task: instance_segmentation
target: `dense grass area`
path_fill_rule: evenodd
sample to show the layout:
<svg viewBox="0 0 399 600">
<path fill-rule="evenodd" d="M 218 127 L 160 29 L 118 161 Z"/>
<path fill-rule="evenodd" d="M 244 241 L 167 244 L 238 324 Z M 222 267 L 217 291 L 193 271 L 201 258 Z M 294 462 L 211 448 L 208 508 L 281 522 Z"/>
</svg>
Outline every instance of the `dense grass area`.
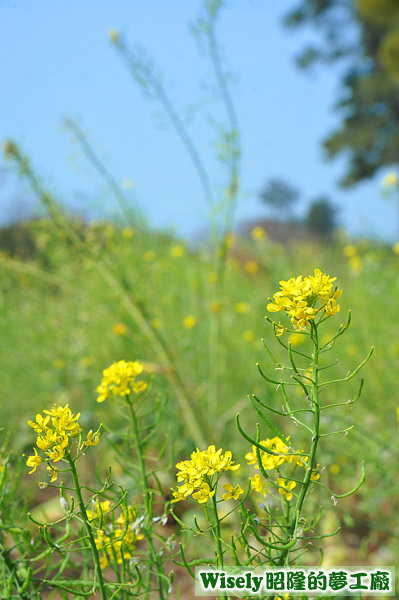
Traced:
<svg viewBox="0 0 399 600">
<path fill-rule="evenodd" d="M 281 359 L 285 357 L 264 317 L 268 298 L 277 290 L 279 280 L 311 273 L 317 267 L 334 277 L 342 290 L 341 312 L 325 324 L 325 341 L 329 338 L 352 310 L 352 325 L 327 355 L 332 379 L 343 377 L 366 356 L 372 344 L 376 351 L 362 373 L 348 383 L 327 387 L 322 402 L 344 402 L 357 393 L 360 376 L 366 380 L 362 395 L 353 407 L 340 407 L 324 415 L 321 425 L 328 431 L 355 426 L 348 434 L 324 438 L 317 459 L 325 470 L 323 479 L 339 492 L 351 488 L 359 476 L 361 459 L 366 460 L 367 480 L 358 495 L 339 502 L 335 509 L 326 497 L 326 521 L 341 522 L 345 536 L 331 543 L 344 565 L 349 543 L 368 561 L 389 563 L 393 550 L 390 532 L 394 522 L 398 400 L 396 366 L 399 353 L 397 311 L 399 258 L 391 248 L 365 241 L 350 243 L 343 235 L 327 246 L 314 241 L 293 242 L 285 246 L 260 238 L 229 236 L 225 273 L 206 242 L 191 246 L 166 234 L 102 223 L 76 227 L 85 249 L 77 249 L 45 219 L 26 225 L 34 242 L 28 257 L 20 258 L 1 253 L 2 291 L 0 298 L 2 359 L 1 364 L 2 400 L 0 407 L 1 425 L 12 433 L 13 448 L 31 452 L 32 434 L 26 423 L 32 416 L 55 403 L 69 402 L 72 410 L 82 412 L 82 425 L 105 420 L 117 428 L 119 415 L 111 404 L 97 405 L 95 391 L 104 368 L 118 359 L 143 361 L 152 379 L 151 399 L 159 394 L 168 400 L 159 428 L 159 435 L 172 434 L 175 457 L 185 456 L 203 441 L 232 449 L 239 463 L 249 448 L 237 432 L 234 419 L 239 411 L 245 428 L 253 435 L 258 418 L 247 397 L 254 392 L 273 407 L 281 409 L 280 391 L 260 378 L 256 363 L 272 375 L 274 366 L 261 342 L 261 337 Z M 292 421 L 274 415 L 273 421 L 302 448 L 307 436 Z M 271 437 L 273 433 L 262 423 L 262 435 Z M 295 334 L 290 340 L 294 346 L 303 341 Z M 95 451 L 109 452 L 101 444 Z M 171 468 L 169 483 L 173 482 L 174 472 Z"/>
</svg>

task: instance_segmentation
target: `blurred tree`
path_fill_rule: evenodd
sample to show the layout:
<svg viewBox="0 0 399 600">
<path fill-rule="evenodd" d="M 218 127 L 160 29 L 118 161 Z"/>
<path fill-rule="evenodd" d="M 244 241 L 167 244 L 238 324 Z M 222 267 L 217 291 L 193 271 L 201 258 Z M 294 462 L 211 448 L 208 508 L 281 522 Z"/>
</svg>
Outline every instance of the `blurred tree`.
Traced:
<svg viewBox="0 0 399 600">
<path fill-rule="evenodd" d="M 269 181 L 260 193 L 260 198 L 263 203 L 271 207 L 275 212 L 279 214 L 283 220 L 286 220 L 290 214 L 293 206 L 299 197 L 299 191 L 294 187 L 280 179 L 275 178 Z"/>
<path fill-rule="evenodd" d="M 337 224 L 337 209 L 328 198 L 324 197 L 316 199 L 310 204 L 308 213 L 305 219 L 305 224 L 309 232 L 324 238 L 330 237 Z"/>
<path fill-rule="evenodd" d="M 393 165 L 399 163 L 399 0 L 301 0 L 300 4 L 286 16 L 285 22 L 287 26 L 314 25 L 323 35 L 322 46 L 308 46 L 298 58 L 298 64 L 306 69 L 317 61 L 330 63 L 343 59 L 346 66 L 341 85 L 342 91 L 336 108 L 342 116 L 342 125 L 323 142 L 329 158 L 345 151 L 349 162 L 347 172 L 339 183 L 346 188 L 372 176 L 382 166 Z"/>
</svg>

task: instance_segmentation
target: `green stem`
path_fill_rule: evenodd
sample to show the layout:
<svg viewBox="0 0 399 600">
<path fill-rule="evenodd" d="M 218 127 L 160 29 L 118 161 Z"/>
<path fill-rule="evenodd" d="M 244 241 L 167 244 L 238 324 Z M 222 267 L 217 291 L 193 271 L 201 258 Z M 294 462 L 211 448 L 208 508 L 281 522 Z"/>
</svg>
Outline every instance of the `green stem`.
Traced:
<svg viewBox="0 0 399 600">
<path fill-rule="evenodd" d="M 156 575 L 158 584 L 159 600 L 164 600 L 164 591 L 162 577 L 165 576 L 163 571 L 162 562 L 159 557 L 153 544 L 152 535 L 152 521 L 153 517 L 151 496 L 148 484 L 148 480 L 146 471 L 142 445 L 140 438 L 137 418 L 130 398 L 127 398 L 130 410 L 133 434 L 134 438 L 141 476 L 141 481 L 144 492 L 145 506 L 148 519 L 148 526 L 144 530 L 150 551 L 151 559 L 156 568 Z M 151 573 L 151 569 L 149 569 L 149 574 Z"/>
<path fill-rule="evenodd" d="M 311 332 L 314 345 L 312 377 L 312 401 L 311 403 L 313 415 L 313 429 L 311 446 L 305 475 L 302 484 L 301 490 L 298 496 L 295 508 L 287 534 L 286 540 L 292 536 L 301 513 L 302 507 L 308 491 L 314 466 L 317 448 L 320 435 L 320 409 L 318 395 L 318 389 L 319 385 L 318 381 L 319 371 L 318 365 L 319 357 L 319 350 L 317 326 L 315 323 L 311 323 Z M 279 566 L 285 565 L 290 551 L 289 549 L 282 551 L 279 560 Z"/>
<path fill-rule="evenodd" d="M 212 498 L 213 509 L 214 513 L 214 524 L 212 528 L 212 532 L 216 543 L 217 549 L 217 567 L 223 569 L 224 565 L 223 550 L 222 551 L 220 522 L 218 514 L 216 496 L 216 492 Z M 228 598 L 227 594 L 220 597 L 221 598 Z"/>
<path fill-rule="evenodd" d="M 100 564 L 98 550 L 94 538 L 91 526 L 87 514 L 85 505 L 82 497 L 81 488 L 74 460 L 72 458 L 68 451 L 65 455 L 70 467 L 74 482 L 75 492 L 77 497 L 80 513 L 85 525 L 95 566 L 101 597 L 102 600 L 107 600 L 107 595 L 105 589 L 105 585 Z"/>
</svg>

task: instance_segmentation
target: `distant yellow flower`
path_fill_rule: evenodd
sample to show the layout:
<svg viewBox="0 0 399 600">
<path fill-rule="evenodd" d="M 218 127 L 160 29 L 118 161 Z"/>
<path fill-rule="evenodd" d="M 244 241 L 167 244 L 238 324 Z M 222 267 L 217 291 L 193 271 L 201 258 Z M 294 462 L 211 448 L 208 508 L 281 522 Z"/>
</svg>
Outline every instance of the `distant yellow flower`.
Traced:
<svg viewBox="0 0 399 600">
<path fill-rule="evenodd" d="M 231 484 L 227 483 L 223 485 L 223 489 L 227 490 L 226 491 L 226 492 L 222 497 L 223 500 L 227 500 L 232 499 L 237 500 L 241 494 L 243 494 L 244 491 L 238 483 L 234 488 Z"/>
<path fill-rule="evenodd" d="M 336 475 L 340 473 L 341 469 L 340 465 L 339 465 L 335 463 L 330 465 L 329 469 L 332 474 Z"/>
<path fill-rule="evenodd" d="M 143 256 L 143 260 L 147 262 L 151 262 L 154 261 L 155 257 L 155 253 L 151 250 L 148 250 L 144 252 Z"/>
<path fill-rule="evenodd" d="M 88 355 L 86 355 L 81 358 L 79 362 L 79 365 L 83 367 L 88 367 L 93 365 L 94 363 L 94 359 L 92 356 Z"/>
<path fill-rule="evenodd" d="M 239 302 L 235 304 L 235 311 L 238 313 L 246 313 L 249 311 L 250 307 L 250 305 L 246 302 Z"/>
<path fill-rule="evenodd" d="M 303 344 L 305 341 L 305 335 L 298 332 L 299 333 L 293 333 L 289 335 L 288 340 L 291 344 L 294 347 Z"/>
<path fill-rule="evenodd" d="M 218 278 L 218 277 L 217 273 L 213 272 L 210 272 L 207 277 L 209 283 L 211 284 L 215 284 L 217 282 Z"/>
<path fill-rule="evenodd" d="M 134 228 L 129 226 L 122 229 L 122 237 L 125 239 L 130 239 L 132 238 L 134 234 Z"/>
<path fill-rule="evenodd" d="M 176 245 L 172 247 L 170 252 L 173 258 L 179 258 L 181 257 L 185 254 L 185 250 L 184 246 L 180 245 Z"/>
<path fill-rule="evenodd" d="M 111 43 L 116 44 L 118 43 L 119 39 L 119 34 L 115 29 L 111 28 L 108 31 L 108 35 L 111 42 Z"/>
<path fill-rule="evenodd" d="M 350 356 L 356 356 L 357 352 L 357 349 L 355 345 L 348 345 L 345 350 L 347 355 Z"/>
<path fill-rule="evenodd" d="M 356 255 L 357 253 L 357 248 L 356 246 L 352 244 L 349 244 L 344 247 L 343 251 L 346 257 L 350 258 Z"/>
<path fill-rule="evenodd" d="M 252 229 L 251 233 L 251 237 L 256 241 L 261 241 L 266 239 L 267 235 L 265 229 L 261 226 L 256 226 Z"/>
<path fill-rule="evenodd" d="M 353 256 L 349 261 L 349 266 L 352 271 L 356 274 L 360 272 L 362 267 L 362 261 L 360 257 L 358 256 Z"/>
<path fill-rule="evenodd" d="M 161 326 L 161 320 L 158 318 L 153 318 L 151 321 L 151 326 L 154 328 L 152 329 L 158 330 Z"/>
<path fill-rule="evenodd" d="M 394 253 L 398 255 L 399 255 L 399 242 L 396 242 L 393 246 L 392 248 Z"/>
<path fill-rule="evenodd" d="M 187 329 L 191 329 L 191 328 L 195 327 L 195 326 L 197 322 L 197 318 L 196 317 L 192 315 L 188 315 L 183 321 L 183 327 Z"/>
<path fill-rule="evenodd" d="M 117 335 L 122 336 L 126 336 L 128 329 L 127 327 L 124 323 L 120 322 L 119 322 L 112 325 L 112 331 Z"/>
<path fill-rule="evenodd" d="M 143 391 L 147 388 L 147 383 L 140 381 L 136 382 L 136 377 L 142 373 L 143 369 L 143 365 L 139 361 L 129 362 L 122 360 L 112 364 L 112 365 L 103 371 L 101 383 L 97 388 L 99 395 L 96 402 L 102 402 L 109 398 L 116 397 L 120 397 L 124 398 L 132 392 L 137 394 Z"/>
<path fill-rule="evenodd" d="M 383 178 L 382 183 L 383 188 L 387 188 L 398 185 L 399 181 L 398 175 L 394 172 L 390 172 Z"/>
<path fill-rule="evenodd" d="M 251 488 L 257 492 L 262 493 L 265 498 L 266 496 L 266 485 L 264 481 L 261 478 L 259 474 L 257 474 L 253 477 L 249 477 L 251 484 Z"/>
<path fill-rule="evenodd" d="M 253 340 L 254 340 L 255 335 L 253 331 L 251 330 L 247 330 L 243 332 L 243 336 L 242 336 L 245 341 L 249 342 Z"/>
<path fill-rule="evenodd" d="M 251 275 L 257 273 L 259 269 L 259 267 L 258 263 L 254 260 L 249 260 L 245 263 L 244 268 L 244 270 L 249 274 Z"/>
<path fill-rule="evenodd" d="M 63 369 L 65 366 L 65 361 L 62 359 L 61 359 L 58 358 L 53 360 L 52 365 L 54 369 L 59 370 Z"/>
<path fill-rule="evenodd" d="M 283 478 L 278 478 L 277 483 L 279 487 L 279 492 L 281 495 L 285 495 L 288 501 L 292 499 L 293 495 L 291 491 L 295 486 L 296 488 L 296 482 L 292 481 L 288 482 L 285 482 Z"/>
<path fill-rule="evenodd" d="M 209 303 L 209 307 L 211 311 L 213 314 L 217 314 L 221 311 L 222 307 L 222 303 L 219 301 L 212 301 Z"/>
</svg>

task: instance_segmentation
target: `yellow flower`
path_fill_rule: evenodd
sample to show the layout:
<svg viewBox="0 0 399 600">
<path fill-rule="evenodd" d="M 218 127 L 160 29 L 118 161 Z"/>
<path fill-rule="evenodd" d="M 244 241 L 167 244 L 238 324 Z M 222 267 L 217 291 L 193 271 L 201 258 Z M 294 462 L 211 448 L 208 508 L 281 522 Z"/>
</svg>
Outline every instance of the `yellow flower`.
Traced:
<svg viewBox="0 0 399 600">
<path fill-rule="evenodd" d="M 88 507 L 87 511 L 87 515 L 90 521 L 92 521 L 96 519 L 110 511 L 111 509 L 110 505 L 110 501 L 95 502 L 95 504 L 92 500 L 92 507 L 94 508 L 89 509 Z"/>
<path fill-rule="evenodd" d="M 240 314 L 246 313 L 249 311 L 250 307 L 248 303 L 244 302 L 239 302 L 235 304 L 235 309 L 237 313 L 242 313 Z"/>
<path fill-rule="evenodd" d="M 396 242 L 393 246 L 392 248 L 394 253 L 398 255 L 399 255 L 399 242 Z"/>
<path fill-rule="evenodd" d="M 251 330 L 247 330 L 243 332 L 243 336 L 242 336 L 245 341 L 249 342 L 253 340 L 255 336 L 253 331 Z"/>
<path fill-rule="evenodd" d="M 341 469 L 340 465 L 333 463 L 334 464 L 330 465 L 329 469 L 332 474 L 336 475 L 340 473 Z"/>
<path fill-rule="evenodd" d="M 259 267 L 258 263 L 254 260 L 249 260 L 245 263 L 244 268 L 244 270 L 249 274 L 251 275 L 257 273 L 259 269 Z"/>
<path fill-rule="evenodd" d="M 115 29 L 111 28 L 110 28 L 108 32 L 109 40 L 110 38 L 111 43 L 116 44 L 118 43 L 119 39 L 119 34 Z"/>
<path fill-rule="evenodd" d="M 213 272 L 210 272 L 207 277 L 209 283 L 211 284 L 215 284 L 217 282 L 218 278 L 218 277 L 217 273 Z"/>
<path fill-rule="evenodd" d="M 290 491 L 296 486 L 296 482 L 292 481 L 286 483 L 283 478 L 278 478 L 277 483 L 280 487 L 279 488 L 279 492 L 281 495 L 285 495 L 288 501 L 292 499 L 293 495 Z"/>
<path fill-rule="evenodd" d="M 285 456 L 290 448 L 277 436 L 271 439 L 268 438 L 259 442 L 263 446 L 270 450 L 275 454 L 270 454 L 263 450 L 259 450 L 263 468 L 267 470 L 276 468 L 284 462 L 291 462 L 291 457 Z M 249 464 L 255 464 L 255 468 L 259 469 L 256 450 L 255 446 L 252 446 L 252 452 L 246 453 L 245 458 Z M 287 441 L 290 439 L 287 436 Z"/>
<path fill-rule="evenodd" d="M 297 332 L 299 333 L 293 333 L 288 337 L 288 341 L 290 342 L 293 347 L 303 344 L 305 341 L 305 335 L 301 333 Z"/>
<path fill-rule="evenodd" d="M 171 489 L 174 497 L 173 503 L 184 499 L 192 494 L 193 499 L 201 503 L 205 502 L 214 495 L 215 490 L 210 487 L 213 475 L 229 470 L 237 470 L 241 465 L 236 465 L 232 459 L 232 454 L 229 450 L 222 454 L 222 449 L 216 450 L 216 446 L 210 445 L 207 450 L 201 451 L 197 448 L 191 455 L 191 460 L 186 460 L 175 464 L 178 470 L 177 477 L 177 481 L 183 484 L 175 490 Z"/>
<path fill-rule="evenodd" d="M 208 484 L 206 483 L 202 483 L 201 486 L 198 491 L 192 494 L 193 499 L 197 500 L 200 503 L 206 503 L 209 499 L 213 497 L 215 493 L 215 490 L 211 490 Z"/>
<path fill-rule="evenodd" d="M 356 255 L 357 253 L 357 249 L 355 245 L 351 244 L 345 246 L 343 251 L 346 257 L 350 258 Z"/>
<path fill-rule="evenodd" d="M 117 335 L 122 336 L 126 336 L 127 332 L 127 326 L 123 323 L 119 322 L 112 325 L 112 331 Z"/>
<path fill-rule="evenodd" d="M 234 488 L 231 484 L 227 483 L 223 485 L 223 489 L 227 490 L 227 491 L 222 497 L 223 500 L 227 500 L 232 499 L 237 500 L 241 494 L 243 494 L 244 491 L 238 483 Z"/>
<path fill-rule="evenodd" d="M 181 245 L 176 245 L 172 247 L 170 252 L 171 252 L 172 257 L 177 258 L 178 258 L 182 257 L 185 253 L 185 248 Z"/>
<path fill-rule="evenodd" d="M 153 251 L 149 250 L 148 250 L 144 252 L 143 257 L 144 261 L 149 262 L 150 262 L 154 261 L 155 257 L 155 253 Z"/>
<path fill-rule="evenodd" d="M 313 469 L 310 477 L 311 481 L 316 481 L 320 478 L 320 474 L 318 471 L 320 466 L 318 463 L 316 469 Z"/>
<path fill-rule="evenodd" d="M 300 275 L 287 281 L 280 281 L 280 290 L 273 295 L 273 298 L 267 306 L 267 310 L 271 312 L 285 312 L 290 317 L 295 330 L 304 330 L 312 319 L 313 320 L 320 309 L 324 309 L 326 315 L 331 316 L 337 313 L 341 309 L 335 301 L 340 297 L 342 290 L 338 289 L 333 285 L 336 279 L 322 273 L 320 269 L 315 269 L 314 274 L 304 278 Z M 274 327 L 277 335 L 281 335 L 284 331 L 280 329 L 280 324 Z M 319 308 L 315 307 L 318 301 L 322 304 Z"/>
<path fill-rule="evenodd" d="M 399 181 L 398 175 L 394 172 L 390 172 L 383 178 L 382 183 L 383 188 L 387 188 L 398 185 Z"/>
<path fill-rule="evenodd" d="M 31 475 L 42 462 L 42 458 L 38 455 L 36 448 L 33 448 L 34 452 L 34 455 L 28 457 L 26 463 L 27 467 L 32 467 L 32 469 L 29 473 Z"/>
<path fill-rule="evenodd" d="M 222 307 L 222 303 L 219 301 L 212 301 L 209 303 L 209 307 L 211 311 L 213 314 L 217 314 L 221 311 Z"/>
<path fill-rule="evenodd" d="M 125 239 L 130 239 L 132 238 L 134 234 L 134 229 L 131 227 L 129 226 L 122 229 L 122 237 Z"/>
<path fill-rule="evenodd" d="M 251 488 L 257 492 L 258 492 L 262 493 L 265 498 L 266 496 L 266 485 L 262 480 L 259 474 L 257 474 L 253 477 L 249 477 L 251 484 Z"/>
<path fill-rule="evenodd" d="M 158 330 L 161 326 L 161 320 L 159 318 L 155 318 L 151 320 L 151 326 L 152 326 L 154 330 Z"/>
<path fill-rule="evenodd" d="M 65 361 L 61 359 L 58 358 L 53 360 L 52 365 L 54 369 L 59 370 L 63 369 L 65 366 Z"/>
<path fill-rule="evenodd" d="M 191 329 L 196 326 L 197 321 L 196 317 L 192 315 L 188 315 L 183 321 L 183 327 L 187 329 Z"/>
<path fill-rule="evenodd" d="M 100 427 L 94 434 L 92 430 L 88 431 L 86 442 L 85 440 L 85 445 L 88 447 L 97 445 L 99 442 L 101 425 Z"/>
<path fill-rule="evenodd" d="M 354 272 L 356 274 L 360 272 L 362 267 L 362 261 L 360 257 L 358 256 L 353 256 L 349 261 L 349 266 L 353 273 Z"/>
<path fill-rule="evenodd" d="M 136 382 L 136 377 L 142 373 L 143 369 L 143 365 L 139 361 L 129 362 L 122 360 L 112 364 L 112 365 L 103 371 L 103 376 L 100 385 L 96 388 L 99 395 L 96 402 L 102 402 L 110 397 L 126 397 L 132 392 L 137 394 L 143 391 L 147 388 L 147 383 L 142 381 Z"/>
<path fill-rule="evenodd" d="M 256 226 L 252 229 L 251 233 L 251 237 L 256 241 L 262 241 L 266 239 L 267 235 L 265 229 L 261 226 Z"/>
</svg>

